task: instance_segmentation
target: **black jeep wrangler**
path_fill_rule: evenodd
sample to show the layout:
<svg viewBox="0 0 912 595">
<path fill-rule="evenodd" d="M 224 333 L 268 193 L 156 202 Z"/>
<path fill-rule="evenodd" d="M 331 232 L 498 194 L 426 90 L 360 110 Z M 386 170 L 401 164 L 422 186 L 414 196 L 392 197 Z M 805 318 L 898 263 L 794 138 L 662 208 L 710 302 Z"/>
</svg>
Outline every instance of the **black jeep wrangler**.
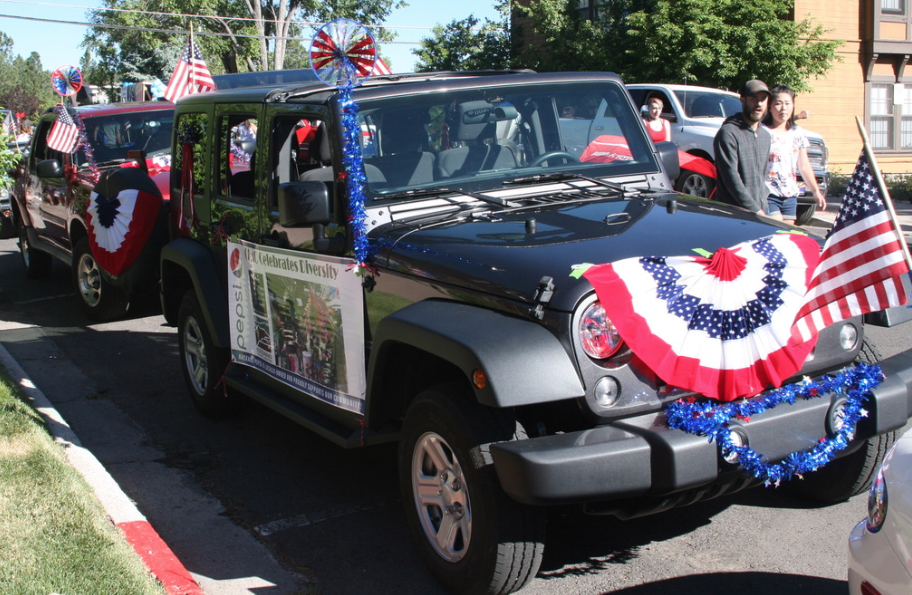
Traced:
<svg viewBox="0 0 912 595">
<path fill-rule="evenodd" d="M 418 546 L 435 574 L 453 593 L 510 593 L 534 578 L 542 558 L 546 507 L 574 503 L 590 513 L 632 518 L 732 492 L 761 483 L 705 437 L 670 428 L 664 411 L 671 402 L 702 397 L 669 386 L 622 343 L 605 350 L 614 332 L 588 280 L 573 273 L 575 265 L 651 255 L 681 255 L 700 248 L 710 252 L 775 233 L 787 227 L 739 209 L 671 192 L 678 165 L 673 143 L 652 144 L 621 79 L 606 73 L 477 72 L 374 76 L 352 92 L 353 102 L 319 82 L 223 91 L 185 97 L 177 102 L 170 188 L 173 236 L 161 255 L 161 299 L 166 320 L 177 327 L 182 369 L 195 404 L 204 415 L 218 417 L 236 412 L 243 397 L 255 398 L 344 448 L 399 441 L 401 490 Z M 799 483 L 806 496 L 835 502 L 864 491 L 885 449 L 912 413 L 911 358 L 906 352 L 881 363 L 886 376 L 864 407 L 870 411 L 841 457 Z M 739 420 L 739 439 L 775 461 L 806 448 L 837 429 L 844 401 L 836 392 Z M 816 378 L 874 358 L 859 317 L 825 328 L 803 369 L 791 379 Z M 610 158 L 581 162 L 588 141 L 607 133 L 615 148 Z"/>
</svg>

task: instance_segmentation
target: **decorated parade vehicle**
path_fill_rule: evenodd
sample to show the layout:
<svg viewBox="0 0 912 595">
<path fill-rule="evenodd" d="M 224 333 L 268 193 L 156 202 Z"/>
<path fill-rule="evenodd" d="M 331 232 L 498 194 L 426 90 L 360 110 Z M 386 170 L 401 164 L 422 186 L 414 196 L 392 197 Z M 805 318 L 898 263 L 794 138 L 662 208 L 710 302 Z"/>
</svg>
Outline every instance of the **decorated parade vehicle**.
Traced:
<svg viewBox="0 0 912 595">
<path fill-rule="evenodd" d="M 159 250 L 167 239 L 167 182 L 170 165 L 170 143 L 174 105 L 168 102 L 103 104 L 75 107 L 66 105 L 66 99 L 35 122 L 29 154 L 13 177 L 17 177 L 12 192 L 12 217 L 18 233 L 21 256 L 27 276 L 35 279 L 49 276 L 54 258 L 70 266 L 74 288 L 84 311 L 92 319 L 104 321 L 122 317 L 133 298 L 157 288 Z M 74 95 L 81 86 L 81 75 L 73 67 L 62 67 L 55 72 L 64 98 Z"/>
<path fill-rule="evenodd" d="M 551 505 L 577 505 L 589 513 L 634 518 L 762 484 L 785 487 L 820 501 L 841 501 L 865 490 L 887 446 L 912 413 L 912 353 L 879 361 L 864 336 L 864 318 L 891 325 L 905 300 L 907 265 L 897 238 L 876 214 L 879 236 L 857 231 L 867 218 L 838 222 L 832 238 L 863 236 L 884 250 L 853 277 L 870 276 L 874 290 L 840 310 L 840 300 L 860 286 L 832 275 L 819 239 L 751 212 L 672 192 L 678 157 L 673 143 L 652 143 L 620 78 L 608 73 L 459 72 L 369 76 L 373 43 L 350 22 L 333 22 L 320 31 L 311 57 L 321 81 L 196 94 L 177 101 L 170 187 L 173 238 L 161 252 L 161 299 L 166 322 L 177 326 L 181 367 L 197 409 L 212 418 L 236 413 L 244 397 L 256 399 L 342 447 L 357 448 L 398 440 L 400 482 L 409 525 L 432 572 L 453 593 L 510 593 L 532 580 L 542 559 L 546 511 Z M 613 119 L 610 136 L 591 148 L 568 142 L 572 128 L 596 117 Z M 847 201 L 878 202 L 853 184 Z"/>
</svg>

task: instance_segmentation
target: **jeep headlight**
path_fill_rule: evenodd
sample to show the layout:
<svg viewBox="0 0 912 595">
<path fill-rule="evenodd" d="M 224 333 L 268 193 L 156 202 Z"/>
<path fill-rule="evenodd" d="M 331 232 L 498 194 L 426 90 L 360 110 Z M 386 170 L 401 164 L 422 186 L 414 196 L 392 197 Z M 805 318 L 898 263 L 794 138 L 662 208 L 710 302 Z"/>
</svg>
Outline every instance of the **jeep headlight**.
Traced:
<svg viewBox="0 0 912 595">
<path fill-rule="evenodd" d="M 617 330 L 606 314 L 604 309 L 600 302 L 596 301 L 586 308 L 579 320 L 578 331 L 580 342 L 585 353 L 591 357 L 598 359 L 608 358 L 620 349 L 622 342 Z"/>
</svg>

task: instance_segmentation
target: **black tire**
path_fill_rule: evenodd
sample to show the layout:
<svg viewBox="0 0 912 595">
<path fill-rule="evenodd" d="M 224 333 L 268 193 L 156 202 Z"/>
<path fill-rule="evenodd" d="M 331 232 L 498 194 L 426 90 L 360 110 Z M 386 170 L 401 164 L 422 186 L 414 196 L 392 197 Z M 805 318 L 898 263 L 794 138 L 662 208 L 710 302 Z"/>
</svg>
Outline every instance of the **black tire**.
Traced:
<svg viewBox="0 0 912 595">
<path fill-rule="evenodd" d="M 484 462 L 483 446 L 492 442 L 523 438 L 525 434 L 510 414 L 476 404 L 472 395 L 451 385 L 441 385 L 420 393 L 408 409 L 402 430 L 399 453 L 400 483 L 407 519 L 420 551 L 433 574 L 451 593 L 471 595 L 512 593 L 526 586 L 539 570 L 544 549 L 545 517 L 544 510 L 516 503 L 502 491 L 492 464 Z"/>
<path fill-rule="evenodd" d="M 675 189 L 679 192 L 702 198 L 709 198 L 715 187 L 715 180 L 709 177 L 690 170 L 682 170 L 677 180 Z"/>
<path fill-rule="evenodd" d="M 197 298 L 193 291 L 189 291 L 183 296 L 178 315 L 178 342 L 182 373 L 195 406 L 202 415 L 211 418 L 224 418 L 236 413 L 240 407 L 240 400 L 234 393 L 227 390 L 223 381 L 224 375 L 230 361 L 229 350 L 215 346 L 212 332 L 207 325 Z"/>
<path fill-rule="evenodd" d="M 26 276 L 31 279 L 39 279 L 48 277 L 52 269 L 52 258 L 50 254 L 42 251 L 33 249 L 28 238 L 27 229 L 25 226 L 20 226 L 19 235 L 19 246 L 21 258 L 25 269 Z"/>
<path fill-rule="evenodd" d="M 854 496 L 868 491 L 877 472 L 886 454 L 895 440 L 902 433 L 893 431 L 867 439 L 854 452 L 832 461 L 817 471 L 806 475 L 801 479 L 794 479 L 784 484 L 790 492 L 797 496 L 813 501 L 828 504 L 843 502 Z M 881 359 L 881 354 L 873 343 L 865 339 L 856 361 L 867 363 L 875 363 Z"/>
<path fill-rule="evenodd" d="M 817 204 L 799 204 L 797 207 L 797 215 L 795 224 L 802 226 L 810 224 L 813 219 L 817 209 Z"/>
<path fill-rule="evenodd" d="M 71 271 L 73 285 L 83 310 L 90 319 L 103 322 L 114 320 L 123 316 L 127 311 L 129 304 L 129 298 L 107 280 L 91 252 L 87 237 L 77 242 L 74 251 Z"/>
</svg>

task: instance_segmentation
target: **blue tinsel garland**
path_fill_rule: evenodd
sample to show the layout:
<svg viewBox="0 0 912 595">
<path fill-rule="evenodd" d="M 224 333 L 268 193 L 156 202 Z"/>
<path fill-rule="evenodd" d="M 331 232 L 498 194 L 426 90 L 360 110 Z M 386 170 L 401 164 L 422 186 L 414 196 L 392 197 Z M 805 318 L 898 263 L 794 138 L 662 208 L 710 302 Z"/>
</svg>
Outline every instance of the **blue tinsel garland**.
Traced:
<svg viewBox="0 0 912 595">
<path fill-rule="evenodd" d="M 703 402 L 687 399 L 678 400 L 668 405 L 665 412 L 669 426 L 689 433 L 708 437 L 710 442 L 715 440 L 725 457 L 737 453 L 739 465 L 768 485 L 779 485 L 782 480 L 816 470 L 832 460 L 838 452 L 846 448 L 853 438 L 857 422 L 869 414 L 862 406 L 873 388 L 879 384 L 884 375 L 879 366 L 860 363 L 831 377 L 826 375 L 816 382 L 810 380 L 785 386 L 758 397 L 729 403 Z M 818 398 L 831 393 L 843 394 L 846 398 L 842 426 L 834 437 L 822 437 L 812 449 L 792 453 L 777 463 L 764 462 L 762 455 L 747 446 L 733 444 L 728 423 L 734 417 L 748 422 L 750 418 L 783 403 L 794 404 L 797 399 Z"/>
<path fill-rule="evenodd" d="M 340 88 L 339 102 L 342 113 L 342 120 L 344 140 L 343 153 L 343 163 L 347 180 L 349 215 L 350 226 L 353 231 L 353 247 L 356 260 L 360 269 L 366 269 L 370 254 L 365 222 L 366 218 L 364 188 L 366 177 L 364 173 L 360 138 L 361 130 L 358 120 L 358 104 L 351 98 L 352 85 L 347 85 Z"/>
</svg>

